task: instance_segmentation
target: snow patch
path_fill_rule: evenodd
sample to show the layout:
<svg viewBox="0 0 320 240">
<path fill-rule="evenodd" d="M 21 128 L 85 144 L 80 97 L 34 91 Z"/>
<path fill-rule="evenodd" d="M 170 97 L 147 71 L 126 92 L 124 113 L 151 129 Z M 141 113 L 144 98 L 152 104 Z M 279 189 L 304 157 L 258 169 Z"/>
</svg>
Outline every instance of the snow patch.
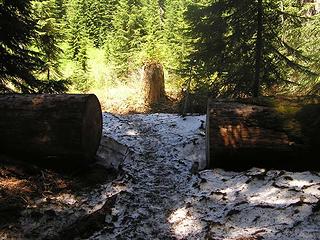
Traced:
<svg viewBox="0 0 320 240">
<path fill-rule="evenodd" d="M 115 224 L 116 228 L 113 233 L 97 233 L 92 239 L 203 239 L 238 239 L 242 238 L 259 239 L 320 239 L 319 220 L 319 210 L 316 211 L 319 201 L 320 190 L 319 173 L 304 172 L 300 173 L 253 168 L 247 171 L 239 172 L 225 171 L 221 169 L 203 170 L 206 166 L 205 155 L 205 116 L 189 116 L 184 118 L 173 114 L 161 114 L 118 116 L 104 114 L 104 134 L 129 148 L 133 157 L 123 162 L 123 168 L 128 177 L 127 187 L 131 189 L 130 193 L 122 193 L 117 203 L 117 209 L 118 219 Z"/>
<path fill-rule="evenodd" d="M 160 114 L 116 116 L 105 112 L 103 116 L 103 136 L 97 156 L 98 162 L 102 166 L 118 169 L 119 175 L 115 180 L 96 187 L 88 192 L 75 196 L 66 194 L 56 197 L 56 202 L 46 198 L 40 199 L 36 207 L 38 220 L 34 221 L 29 216 L 36 211 L 33 206 L 25 210 L 21 219 L 24 232 L 32 233 L 42 239 L 56 235 L 56 229 L 62 229 L 74 222 L 86 213 L 91 213 L 100 209 L 112 196 L 117 195 L 115 202 L 110 211 L 105 217 L 105 226 L 87 239 L 204 239 L 229 240 L 244 239 L 287 240 L 295 239 L 304 240 L 320 240 L 320 174 L 316 172 L 292 172 L 255 168 L 241 172 L 225 171 L 221 169 L 206 169 L 205 152 L 205 116 L 189 116 L 184 118 L 174 114 Z M 47 211 L 51 214 L 42 214 Z"/>
</svg>

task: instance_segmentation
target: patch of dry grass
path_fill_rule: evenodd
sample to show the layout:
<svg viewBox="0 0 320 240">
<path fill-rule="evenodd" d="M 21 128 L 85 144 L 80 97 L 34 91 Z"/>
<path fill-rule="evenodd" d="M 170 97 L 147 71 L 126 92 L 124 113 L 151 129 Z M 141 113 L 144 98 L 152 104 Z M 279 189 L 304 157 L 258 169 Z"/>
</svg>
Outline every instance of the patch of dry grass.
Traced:
<svg viewBox="0 0 320 240">
<path fill-rule="evenodd" d="M 88 81 L 86 83 L 82 83 L 86 86 L 82 89 L 78 89 L 77 84 L 73 83 L 69 90 L 69 93 L 83 93 L 84 90 L 87 93 L 92 93 L 96 95 L 100 101 L 103 111 L 118 114 L 142 113 L 163 112 L 176 112 L 178 111 L 177 107 L 180 100 L 182 82 L 181 78 L 169 73 L 165 68 L 164 71 L 166 83 L 165 84 L 167 98 L 156 106 L 149 107 L 144 104 L 143 83 L 142 79 L 143 73 L 143 66 L 139 67 L 135 70 L 129 73 L 126 79 L 118 78 L 113 63 L 105 63 L 105 49 L 88 48 L 88 68 L 85 76 L 81 76 Z M 71 60 L 67 60 L 63 62 L 62 71 L 65 79 L 70 79 L 74 75 L 74 81 L 80 81 L 79 85 L 81 86 L 81 79 L 76 78 L 80 76 L 75 76 L 76 64 Z"/>
<path fill-rule="evenodd" d="M 100 88 L 93 88 L 90 92 L 95 94 L 98 98 L 101 104 L 103 111 L 118 114 L 144 113 L 157 112 L 168 112 L 172 113 L 178 111 L 178 103 L 180 99 L 179 93 L 173 89 L 168 86 L 166 92 L 167 98 L 157 105 L 152 107 L 145 105 L 144 101 L 143 84 L 142 80 L 137 80 L 127 83 L 119 83 L 112 86 L 107 86 Z"/>
<path fill-rule="evenodd" d="M 97 95 L 100 101 L 103 111 L 114 113 L 123 114 L 127 114 L 131 112 L 145 112 L 147 107 L 144 104 L 142 88 L 143 88 L 142 83 L 136 81 L 135 83 L 119 84 L 113 86 L 105 87 L 98 89 L 92 89 L 91 93 L 92 92 Z"/>
</svg>

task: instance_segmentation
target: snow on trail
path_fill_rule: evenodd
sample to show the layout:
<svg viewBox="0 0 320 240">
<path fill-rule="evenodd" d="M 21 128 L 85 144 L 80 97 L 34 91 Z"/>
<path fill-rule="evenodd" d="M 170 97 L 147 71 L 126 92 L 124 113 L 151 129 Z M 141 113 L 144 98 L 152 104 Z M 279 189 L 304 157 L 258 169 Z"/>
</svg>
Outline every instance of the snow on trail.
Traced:
<svg viewBox="0 0 320 240">
<path fill-rule="evenodd" d="M 130 152 L 122 164 L 124 175 L 123 179 L 113 183 L 114 188 L 120 189 L 116 203 L 112 210 L 112 216 L 106 217 L 106 223 L 113 223 L 114 229 L 103 229 L 93 235 L 90 239 L 243 239 L 320 239 L 320 174 L 307 172 L 297 173 L 276 170 L 268 171 L 254 168 L 244 172 L 227 172 L 220 169 L 198 171 L 205 167 L 205 144 L 204 126 L 205 116 L 191 116 L 184 118 L 176 115 L 166 114 L 115 116 L 108 114 L 104 114 L 104 135 L 128 147 Z"/>
<path fill-rule="evenodd" d="M 132 153 L 131 157 L 124 161 L 123 165 L 123 169 L 130 178 L 130 182 L 127 185 L 127 189 L 120 194 L 115 210 L 119 217 L 116 229 L 112 235 L 104 236 L 100 234 L 99 238 L 116 238 L 121 237 L 129 239 L 169 239 L 174 238 L 174 233 L 169 222 L 170 213 L 183 206 L 184 202 L 184 197 L 196 178 L 189 173 L 192 166 L 192 161 L 185 160 L 181 153 L 184 148 L 188 151 L 188 159 L 192 158 L 193 154 L 192 150 L 190 146 L 199 146 L 200 143 L 203 149 L 203 129 L 201 136 L 199 128 L 204 121 L 204 116 L 190 118 L 186 118 L 185 121 L 181 121 L 181 117 L 170 115 L 158 114 L 156 115 L 137 115 L 119 118 L 115 118 L 110 115 L 105 115 L 105 124 L 104 128 L 106 136 L 114 138 L 117 141 L 128 146 Z M 190 228 L 197 228 L 197 226 L 190 226 Z M 195 132 L 199 133 L 197 136 Z"/>
</svg>

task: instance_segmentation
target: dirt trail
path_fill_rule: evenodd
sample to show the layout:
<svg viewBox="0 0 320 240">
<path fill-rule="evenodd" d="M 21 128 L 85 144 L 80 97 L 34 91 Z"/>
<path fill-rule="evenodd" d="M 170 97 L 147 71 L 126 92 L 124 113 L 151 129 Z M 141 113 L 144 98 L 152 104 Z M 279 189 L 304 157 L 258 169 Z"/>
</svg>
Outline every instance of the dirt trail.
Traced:
<svg viewBox="0 0 320 240">
<path fill-rule="evenodd" d="M 205 116 L 195 116 L 184 118 L 172 114 L 134 115 L 125 117 L 116 117 L 106 114 L 104 134 L 129 147 L 132 156 L 126 159 L 123 164 L 124 175 L 129 177 L 124 181 L 125 189 L 119 193 L 118 200 L 114 209 L 116 217 L 115 228 L 111 233 L 104 234 L 100 232 L 90 239 L 242 239 L 320 239 L 320 230 L 318 226 L 320 222 L 319 210 L 320 200 L 320 174 L 307 172 L 295 173 L 277 170 L 252 169 L 244 172 L 227 172 L 219 169 L 213 170 L 197 171 L 197 160 L 201 169 L 205 165 L 204 158 L 204 132 L 203 125 Z"/>
<path fill-rule="evenodd" d="M 164 115 L 153 116 L 154 120 L 148 119 L 150 117 L 143 115 L 138 115 L 128 118 L 123 116 L 119 127 L 110 118 L 105 121 L 107 128 L 106 134 L 111 133 L 116 140 L 128 146 L 131 151 L 130 158 L 124 161 L 123 168 L 127 176 L 130 176 L 130 180 L 126 183 L 127 189 L 119 194 L 115 210 L 118 214 L 117 228 L 112 234 L 100 235 L 99 238 L 152 239 L 174 239 L 175 237 L 172 227 L 168 220 L 170 214 L 184 205 L 184 201 L 192 186 L 196 179 L 190 170 L 193 164 L 191 160 L 184 159 L 186 156 L 181 155 L 181 148 L 187 148 L 187 145 L 198 146 L 197 140 L 203 142 L 203 137 L 196 135 L 193 131 L 201 132 L 200 128 L 203 117 L 198 117 L 197 121 L 193 121 L 191 126 L 192 134 L 190 135 L 182 136 L 176 133 L 177 130 L 171 130 L 182 126 L 177 126 L 180 117 L 176 116 L 169 118 Z M 185 119 L 186 125 L 190 124 L 188 119 Z M 189 129 L 185 129 L 187 133 Z"/>
<path fill-rule="evenodd" d="M 99 162 L 77 174 L 77 179 L 72 175 L 65 176 L 36 169 L 33 179 L 38 185 L 44 189 L 24 203 L 22 209 L 16 210 L 18 221 L 0 225 L 0 239 L 166 239 L 204 239 L 227 240 L 290 240 L 294 239 L 305 240 L 320 240 L 320 172 L 293 172 L 253 168 L 247 171 L 239 172 L 224 171 L 220 169 L 202 170 L 205 165 L 205 141 L 204 126 L 205 116 L 189 116 L 185 118 L 172 114 L 160 114 L 117 116 L 105 113 L 102 144 L 98 154 Z M 16 171 L 14 177 L 18 179 L 30 179 L 30 174 Z M 66 182 L 66 186 L 58 188 L 57 180 Z M 0 184 L 2 195 L 6 189 Z M 9 180 L 0 173 L 0 179 Z M 11 174 L 11 167 L 6 174 Z M 40 175 L 39 181 L 34 180 Z M 77 186 L 70 188 L 69 184 Z"/>
</svg>

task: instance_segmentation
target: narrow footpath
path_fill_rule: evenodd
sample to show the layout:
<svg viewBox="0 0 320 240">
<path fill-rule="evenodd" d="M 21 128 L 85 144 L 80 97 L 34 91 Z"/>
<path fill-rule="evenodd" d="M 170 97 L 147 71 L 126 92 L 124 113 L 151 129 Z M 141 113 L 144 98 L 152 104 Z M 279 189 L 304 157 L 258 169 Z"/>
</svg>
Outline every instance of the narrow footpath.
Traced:
<svg viewBox="0 0 320 240">
<path fill-rule="evenodd" d="M 293 172 L 255 168 L 240 172 L 225 171 L 221 169 L 205 169 L 205 116 L 188 116 L 184 118 L 174 114 L 153 114 L 145 115 L 139 114 L 120 116 L 104 113 L 104 125 L 102 142 L 97 156 L 98 161 L 75 175 L 64 175 L 34 167 L 35 177 L 39 175 L 38 186 L 45 189 L 42 193 L 23 200 L 27 203 L 20 211 L 16 221 L 6 224 L 0 231 L 0 239 L 55 239 L 127 240 L 144 239 L 149 240 L 164 239 L 267 240 L 320 240 L 320 172 Z M 24 176 L 23 181 L 29 183 L 30 171 L 26 174 L 18 173 L 14 177 Z"/>
<path fill-rule="evenodd" d="M 175 239 L 176 233 L 172 224 L 174 220 L 169 218 L 176 211 L 182 208 L 186 203 L 190 190 L 197 180 L 196 173 L 199 163 L 194 163 L 192 158 L 204 161 L 204 130 L 203 125 L 205 117 L 203 116 L 182 119 L 180 116 L 164 115 L 137 115 L 128 117 L 114 118 L 107 115 L 105 119 L 105 134 L 112 138 L 129 147 L 131 154 L 124 162 L 122 167 L 126 174 L 129 180 L 126 184 L 126 189 L 119 194 L 117 203 L 115 208 L 118 215 L 118 219 L 115 230 L 111 235 L 103 236 L 99 236 L 101 239 L 106 237 L 120 239 Z M 197 227 L 193 225 L 185 226 L 186 230 Z M 192 168 L 197 168 L 193 173 Z M 201 154 L 199 150 L 199 148 L 203 150 Z"/>
<path fill-rule="evenodd" d="M 128 147 L 130 153 L 123 163 L 124 178 L 121 183 L 123 187 L 119 194 L 112 214 L 113 230 L 97 232 L 91 239 L 265 239 L 320 239 L 319 217 L 320 203 L 320 178 L 319 173 L 302 172 L 296 173 L 277 170 L 252 169 L 244 172 L 227 172 L 220 169 L 212 170 L 202 170 L 205 166 L 205 141 L 204 126 L 205 116 L 191 116 L 184 118 L 176 115 L 164 114 L 117 116 L 105 114 L 104 119 L 104 135 L 109 137 Z"/>
</svg>

